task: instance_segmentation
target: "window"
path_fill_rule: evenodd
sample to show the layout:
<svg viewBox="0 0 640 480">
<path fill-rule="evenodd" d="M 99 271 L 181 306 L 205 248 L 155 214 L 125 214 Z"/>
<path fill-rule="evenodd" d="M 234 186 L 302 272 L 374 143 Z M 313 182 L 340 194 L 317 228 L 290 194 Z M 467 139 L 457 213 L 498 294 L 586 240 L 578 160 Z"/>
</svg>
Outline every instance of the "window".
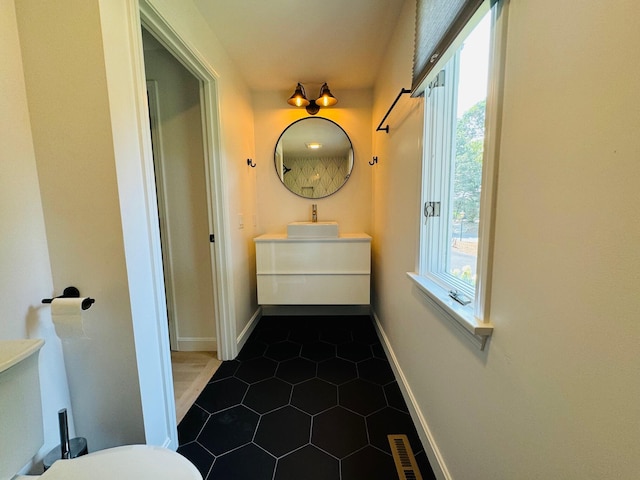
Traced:
<svg viewBox="0 0 640 480">
<path fill-rule="evenodd" d="M 424 82 L 425 122 L 423 153 L 421 238 L 417 274 L 409 274 L 429 299 L 476 337 L 481 337 L 482 348 L 493 327 L 485 320 L 485 304 L 489 266 L 487 260 L 490 245 L 493 166 L 492 159 L 495 137 L 488 138 L 487 128 L 495 128 L 498 115 L 487 116 L 488 92 L 494 81 L 491 58 L 494 17 L 487 2 L 476 13 Z"/>
</svg>

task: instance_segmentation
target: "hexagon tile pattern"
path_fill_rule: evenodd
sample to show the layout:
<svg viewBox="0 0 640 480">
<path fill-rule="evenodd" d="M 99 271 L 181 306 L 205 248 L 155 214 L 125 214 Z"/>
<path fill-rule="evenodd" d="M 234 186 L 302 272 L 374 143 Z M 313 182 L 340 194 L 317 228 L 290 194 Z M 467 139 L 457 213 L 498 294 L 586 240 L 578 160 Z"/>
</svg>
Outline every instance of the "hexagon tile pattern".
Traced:
<svg viewBox="0 0 640 480">
<path fill-rule="evenodd" d="M 407 434 L 424 480 L 435 479 L 394 375 L 369 316 L 268 316 L 261 318 L 236 360 L 223 362 L 178 427 L 179 452 L 194 463 L 205 480 L 391 480 L 398 479 L 386 436 L 390 434 Z"/>
</svg>

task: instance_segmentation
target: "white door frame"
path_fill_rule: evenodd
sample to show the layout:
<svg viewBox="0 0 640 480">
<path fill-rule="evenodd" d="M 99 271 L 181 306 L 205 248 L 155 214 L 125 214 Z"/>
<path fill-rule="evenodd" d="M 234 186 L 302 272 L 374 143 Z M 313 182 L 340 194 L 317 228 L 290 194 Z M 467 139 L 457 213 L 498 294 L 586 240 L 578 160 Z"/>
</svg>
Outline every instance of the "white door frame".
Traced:
<svg viewBox="0 0 640 480">
<path fill-rule="evenodd" d="M 163 270 L 149 119 L 141 28 L 141 24 L 200 81 L 202 121 L 210 232 L 216 235 L 217 244 L 210 244 L 219 357 L 224 360 L 234 358 L 237 352 L 235 316 L 226 197 L 226 186 L 220 159 L 217 90 L 217 75 L 202 57 L 185 43 L 151 4 L 151 0 L 99 0 L 106 35 L 105 54 L 108 80 L 113 91 L 116 113 L 126 132 L 117 132 L 120 150 L 116 160 L 126 260 L 133 262 L 128 273 L 132 320 L 145 438 L 146 443 L 177 449 L 178 444 Z M 114 56 L 125 55 L 122 48 L 127 48 L 127 58 Z"/>
<path fill-rule="evenodd" d="M 233 359 L 237 353 L 234 299 L 231 279 L 230 256 L 226 245 L 230 245 L 228 228 L 224 173 L 221 166 L 219 148 L 219 116 L 217 87 L 218 75 L 200 54 L 187 45 L 177 33 L 148 0 L 139 0 L 141 24 L 189 71 L 200 81 L 200 90 L 205 166 L 206 187 L 210 233 L 215 234 L 215 243 L 210 243 L 213 280 L 218 356 L 222 360 Z M 153 155 L 144 155 L 145 171 L 153 171 Z M 158 288 L 164 288 L 164 279 L 158 276 L 155 280 Z M 149 211 L 157 211 L 157 205 L 149 206 Z M 143 57 L 139 59 L 144 73 Z M 155 252 L 161 257 L 162 252 Z M 145 85 L 144 78 L 141 85 Z M 147 93 L 141 92 L 145 97 Z"/>
</svg>

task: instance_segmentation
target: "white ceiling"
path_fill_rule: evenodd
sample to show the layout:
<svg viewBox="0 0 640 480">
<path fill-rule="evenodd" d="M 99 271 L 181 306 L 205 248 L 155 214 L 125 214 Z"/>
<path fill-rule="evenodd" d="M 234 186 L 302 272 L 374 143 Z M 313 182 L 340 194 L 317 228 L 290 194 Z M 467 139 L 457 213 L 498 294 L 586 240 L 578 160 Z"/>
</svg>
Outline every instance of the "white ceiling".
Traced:
<svg viewBox="0 0 640 480">
<path fill-rule="evenodd" d="M 322 83 L 327 82 L 335 95 L 339 98 L 339 89 L 372 88 L 383 55 L 405 0 L 193 0 L 218 37 L 252 90 L 293 90 L 298 82 L 310 87 L 308 94 L 313 97 Z"/>
</svg>

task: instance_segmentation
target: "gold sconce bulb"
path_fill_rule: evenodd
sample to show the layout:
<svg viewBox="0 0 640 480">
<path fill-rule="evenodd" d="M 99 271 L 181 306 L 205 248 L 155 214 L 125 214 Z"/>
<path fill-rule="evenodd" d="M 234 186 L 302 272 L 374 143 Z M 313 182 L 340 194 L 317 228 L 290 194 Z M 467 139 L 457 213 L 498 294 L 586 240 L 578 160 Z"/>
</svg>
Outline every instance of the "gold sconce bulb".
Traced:
<svg viewBox="0 0 640 480">
<path fill-rule="evenodd" d="M 290 105 L 298 107 L 307 107 L 310 103 L 306 96 L 304 90 L 304 88 L 299 82 L 292 96 L 287 101 Z"/>
<path fill-rule="evenodd" d="M 324 83 L 321 88 L 319 97 L 316 101 L 317 104 L 323 107 L 333 106 L 337 103 L 337 99 L 332 95 L 327 84 L 328 83 Z"/>
<path fill-rule="evenodd" d="M 297 107 L 306 107 L 307 112 L 312 115 L 317 114 L 321 107 L 327 107 L 335 105 L 337 103 L 337 99 L 332 94 L 326 82 L 321 86 L 319 97 L 315 100 L 307 100 L 306 93 L 302 84 L 298 83 L 292 96 L 287 101 L 288 104 Z"/>
</svg>

